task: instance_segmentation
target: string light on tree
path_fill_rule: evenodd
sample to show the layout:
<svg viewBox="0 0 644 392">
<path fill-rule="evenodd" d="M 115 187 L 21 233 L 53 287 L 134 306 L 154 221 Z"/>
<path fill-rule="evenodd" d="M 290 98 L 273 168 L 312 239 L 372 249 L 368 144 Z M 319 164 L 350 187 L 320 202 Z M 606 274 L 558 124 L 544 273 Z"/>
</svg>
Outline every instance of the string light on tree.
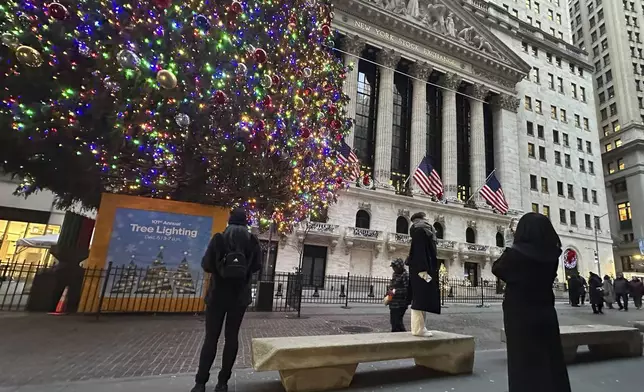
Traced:
<svg viewBox="0 0 644 392">
<path fill-rule="evenodd" d="M 79 203 L 91 209 L 98 206 L 103 191 L 227 206 L 242 204 L 252 209 L 257 222 L 276 221 L 280 230 L 335 201 L 337 191 L 347 186 L 342 179 L 351 168 L 337 164 L 336 149 L 352 125 L 346 117 L 345 106 L 348 99 L 341 91 L 346 69 L 330 48 L 333 44 L 332 7 L 328 0 L 137 0 L 8 0 L 0 4 L 0 75 L 4 83 L 0 93 L 0 148 L 6 172 L 25 179 L 18 192 L 27 195 L 46 188 L 56 193 L 59 208 Z"/>
</svg>

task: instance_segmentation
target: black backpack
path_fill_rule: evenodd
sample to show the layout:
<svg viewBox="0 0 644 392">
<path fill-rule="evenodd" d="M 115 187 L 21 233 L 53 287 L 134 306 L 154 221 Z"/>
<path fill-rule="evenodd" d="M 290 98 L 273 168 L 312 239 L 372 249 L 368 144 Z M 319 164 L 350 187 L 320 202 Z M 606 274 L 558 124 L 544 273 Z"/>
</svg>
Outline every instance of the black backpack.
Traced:
<svg viewBox="0 0 644 392">
<path fill-rule="evenodd" d="M 239 249 L 238 245 L 234 244 L 229 233 L 228 238 L 224 237 L 224 244 L 227 251 L 218 263 L 218 271 L 220 276 L 225 279 L 236 280 L 244 280 L 248 278 L 249 274 L 249 262 L 244 251 Z"/>
</svg>

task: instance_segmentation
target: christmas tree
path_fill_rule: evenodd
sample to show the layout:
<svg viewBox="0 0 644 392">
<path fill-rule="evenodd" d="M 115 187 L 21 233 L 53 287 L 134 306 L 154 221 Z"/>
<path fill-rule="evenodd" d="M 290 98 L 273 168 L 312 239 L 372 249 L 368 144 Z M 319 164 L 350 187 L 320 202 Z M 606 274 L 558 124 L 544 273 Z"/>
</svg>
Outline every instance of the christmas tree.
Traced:
<svg viewBox="0 0 644 392">
<path fill-rule="evenodd" d="M 127 267 L 117 267 L 118 276 L 118 280 L 112 286 L 110 293 L 113 294 L 130 294 L 136 283 L 138 279 L 138 271 L 133 255 L 131 260 Z"/>
<path fill-rule="evenodd" d="M 341 178 L 352 169 L 349 164 L 338 164 L 337 151 L 342 139 L 352 125 L 344 112 L 348 97 L 340 92 L 346 70 L 333 48 L 332 7 L 328 0 L 4 0 L 0 6 L 0 75 L 4 87 L 0 91 L 0 153 L 5 171 L 23 180 L 17 192 L 27 196 L 44 188 L 55 192 L 59 208 L 79 202 L 90 209 L 98 206 L 102 191 L 226 206 L 246 205 L 261 224 L 275 219 L 280 229 L 331 203 L 337 191 L 347 186 Z"/>
<path fill-rule="evenodd" d="M 138 294 L 172 294 L 173 291 L 169 276 L 163 257 L 163 249 L 161 249 L 152 264 L 147 270 L 145 276 L 140 283 L 135 293 Z"/>
<path fill-rule="evenodd" d="M 195 294 L 196 290 L 193 279 L 188 262 L 185 255 L 173 276 L 175 290 L 177 294 Z"/>
</svg>

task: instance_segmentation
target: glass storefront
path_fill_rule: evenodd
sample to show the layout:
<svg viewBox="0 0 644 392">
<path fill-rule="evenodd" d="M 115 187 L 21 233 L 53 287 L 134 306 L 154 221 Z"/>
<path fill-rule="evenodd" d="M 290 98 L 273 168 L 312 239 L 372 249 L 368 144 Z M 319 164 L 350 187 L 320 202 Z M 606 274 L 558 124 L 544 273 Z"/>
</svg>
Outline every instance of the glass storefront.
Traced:
<svg viewBox="0 0 644 392">
<path fill-rule="evenodd" d="M 39 223 L 33 223 L 14 221 L 0 220 L 0 264 L 25 264 L 45 266 L 50 265 L 53 261 L 48 249 L 35 248 L 16 246 L 17 241 L 22 238 L 28 238 L 60 233 L 60 225 L 50 225 Z"/>
</svg>

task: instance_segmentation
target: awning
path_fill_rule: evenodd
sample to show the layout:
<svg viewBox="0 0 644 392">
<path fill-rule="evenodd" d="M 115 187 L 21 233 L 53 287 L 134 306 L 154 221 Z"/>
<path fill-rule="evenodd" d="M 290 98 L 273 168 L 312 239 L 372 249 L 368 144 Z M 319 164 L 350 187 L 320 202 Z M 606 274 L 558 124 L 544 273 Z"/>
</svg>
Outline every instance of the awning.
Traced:
<svg viewBox="0 0 644 392">
<path fill-rule="evenodd" d="M 58 234 L 51 234 L 49 235 L 39 236 L 27 238 L 21 238 L 16 242 L 16 246 L 38 248 L 43 248 L 47 249 L 56 244 L 58 240 L 59 236 Z"/>
</svg>

